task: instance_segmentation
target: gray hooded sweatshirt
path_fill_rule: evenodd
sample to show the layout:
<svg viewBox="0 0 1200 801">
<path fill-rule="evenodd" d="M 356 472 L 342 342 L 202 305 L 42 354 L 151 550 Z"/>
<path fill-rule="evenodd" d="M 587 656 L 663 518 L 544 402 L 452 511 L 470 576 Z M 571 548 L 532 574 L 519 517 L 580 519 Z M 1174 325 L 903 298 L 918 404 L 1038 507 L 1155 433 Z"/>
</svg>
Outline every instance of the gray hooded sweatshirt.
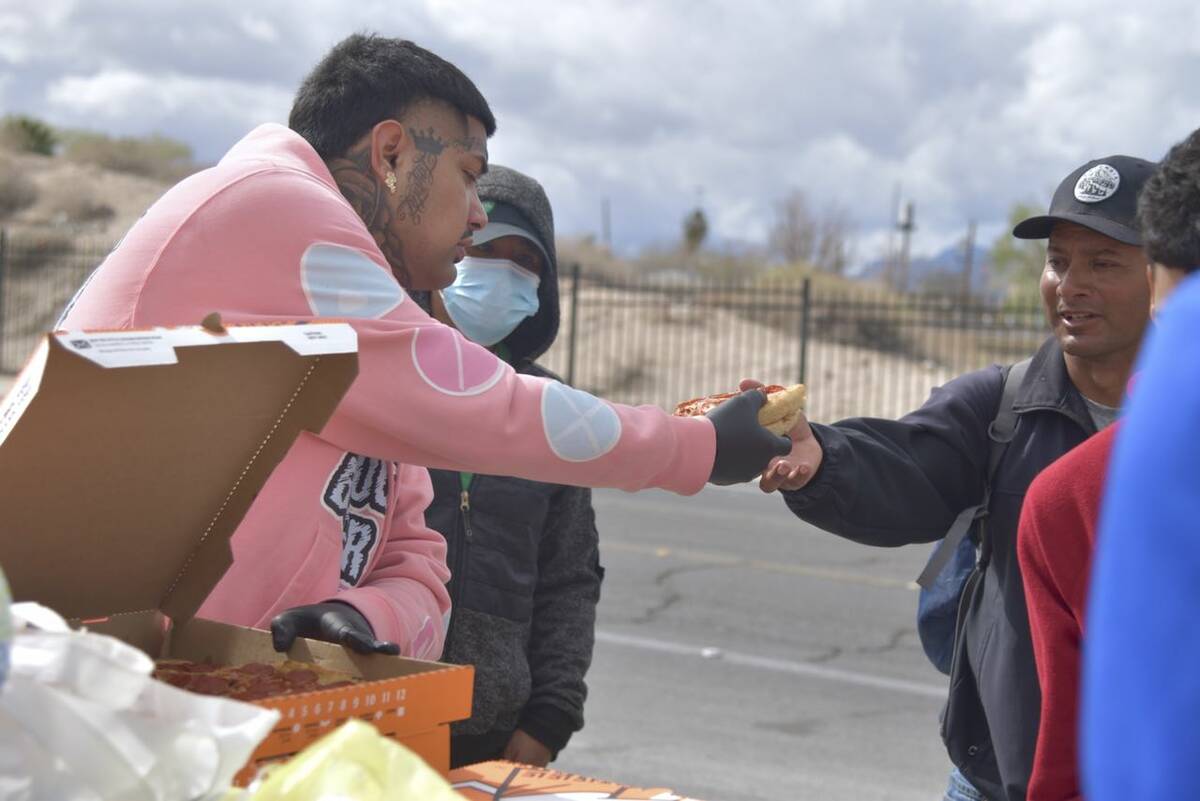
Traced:
<svg viewBox="0 0 1200 801">
<path fill-rule="evenodd" d="M 584 678 L 592 657 L 595 617 L 603 571 L 599 563 L 598 539 L 589 489 L 504 477 L 431 469 L 435 496 L 426 514 L 427 524 L 447 537 L 452 613 L 443 660 L 476 667 L 472 717 L 451 726 L 456 760 L 498 756 L 514 730 L 518 727 L 547 746 L 555 756 L 583 724 L 583 707 L 587 691 Z M 523 374 L 556 377 L 534 362 L 554 342 L 559 326 L 558 278 L 550 206 L 538 183 L 516 171 L 493 165 L 480 182 L 479 191 L 486 208 L 494 203 L 515 207 L 536 232 L 549 256 L 539 288 L 539 308 L 500 343 L 495 350 Z"/>
</svg>

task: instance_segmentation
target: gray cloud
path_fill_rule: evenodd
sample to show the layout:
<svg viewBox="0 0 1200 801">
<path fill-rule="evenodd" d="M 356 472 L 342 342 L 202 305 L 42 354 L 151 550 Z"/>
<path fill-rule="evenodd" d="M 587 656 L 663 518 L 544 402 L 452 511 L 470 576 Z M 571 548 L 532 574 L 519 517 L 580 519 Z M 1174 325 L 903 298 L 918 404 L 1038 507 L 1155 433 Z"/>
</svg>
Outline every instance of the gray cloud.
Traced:
<svg viewBox="0 0 1200 801">
<path fill-rule="evenodd" d="M 613 197 L 616 240 L 627 248 L 677 238 L 681 218 L 701 188 L 718 238 L 757 241 L 765 237 L 772 200 L 799 186 L 816 202 L 837 202 L 851 209 L 867 242 L 878 241 L 886 224 L 894 184 L 918 203 L 919 249 L 946 245 L 975 217 L 986 231 L 996 231 L 1015 200 L 1044 201 L 1060 177 L 1085 159 L 1118 151 L 1155 158 L 1200 122 L 1200 101 L 1190 79 L 1200 65 L 1200 9 L 1183 0 L 1146 0 L 1133 9 L 1119 2 L 930 0 L 890 3 L 844 0 L 718 2 L 710 0 L 577 4 L 516 0 L 500 6 L 480 1 L 341 4 L 330 0 L 189 3 L 43 0 L 36 5 L 0 0 L 0 99 L 5 109 L 41 114 L 59 124 L 86 125 L 128 134 L 158 130 L 188 140 L 203 158 L 215 158 L 250 126 L 266 119 L 284 119 L 296 83 L 329 46 L 349 32 L 366 29 L 412 38 L 461 66 L 487 94 L 501 125 L 491 150 L 495 159 L 535 173 L 548 186 L 562 233 L 597 230 L 601 196 Z"/>
</svg>

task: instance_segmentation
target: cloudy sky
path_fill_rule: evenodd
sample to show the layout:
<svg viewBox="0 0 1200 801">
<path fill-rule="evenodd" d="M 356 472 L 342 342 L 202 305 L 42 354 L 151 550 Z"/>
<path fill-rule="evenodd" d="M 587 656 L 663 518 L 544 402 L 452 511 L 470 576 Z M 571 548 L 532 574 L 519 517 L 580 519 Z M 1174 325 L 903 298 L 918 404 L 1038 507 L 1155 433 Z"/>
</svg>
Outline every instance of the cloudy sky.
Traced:
<svg viewBox="0 0 1200 801">
<path fill-rule="evenodd" d="M 329 46 L 350 32 L 366 30 L 410 38 L 459 65 L 479 85 L 499 119 L 492 159 L 534 174 L 548 187 L 561 234 L 598 232 L 602 197 L 611 197 L 614 246 L 625 252 L 678 239 L 684 213 L 701 200 L 719 243 L 764 242 L 775 202 L 790 189 L 801 188 L 815 205 L 839 204 L 849 210 L 860 234 L 859 256 L 876 256 L 888 225 L 895 185 L 917 205 L 916 252 L 933 252 L 961 237 L 969 219 L 979 220 L 983 241 L 998 234 L 1009 206 L 1021 200 L 1045 203 L 1060 177 L 1088 158 L 1122 152 L 1154 159 L 1200 123 L 1200 5 L 1193 0 L 957 0 L 723 0 L 594 0 L 585 4 L 552 0 L 394 0 L 390 2 L 326 0 L 0 0 L 0 111 L 34 114 L 58 125 L 87 127 L 117 134 L 163 133 L 187 141 L 201 160 L 215 160 L 248 129 L 264 121 L 285 121 L 295 86 Z"/>
</svg>

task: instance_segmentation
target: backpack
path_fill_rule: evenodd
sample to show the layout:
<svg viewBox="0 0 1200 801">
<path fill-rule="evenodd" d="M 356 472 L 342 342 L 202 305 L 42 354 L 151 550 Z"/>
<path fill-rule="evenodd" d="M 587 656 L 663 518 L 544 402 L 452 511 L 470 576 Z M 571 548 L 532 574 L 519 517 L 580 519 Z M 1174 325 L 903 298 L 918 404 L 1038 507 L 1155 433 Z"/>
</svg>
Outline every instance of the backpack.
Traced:
<svg viewBox="0 0 1200 801">
<path fill-rule="evenodd" d="M 917 582 L 920 587 L 917 615 L 917 631 L 925 654 L 938 670 L 949 676 L 957 630 L 959 607 L 963 589 L 977 562 L 976 543 L 968 534 L 974 525 L 981 548 L 985 534 L 985 520 L 989 511 L 991 488 L 997 469 L 1014 434 L 1017 417 L 1013 407 L 1015 396 L 1031 361 L 1027 359 L 1005 369 L 1003 390 L 997 413 L 988 428 L 989 446 L 988 466 L 982 499 L 979 504 L 962 510 L 934 549 Z"/>
</svg>

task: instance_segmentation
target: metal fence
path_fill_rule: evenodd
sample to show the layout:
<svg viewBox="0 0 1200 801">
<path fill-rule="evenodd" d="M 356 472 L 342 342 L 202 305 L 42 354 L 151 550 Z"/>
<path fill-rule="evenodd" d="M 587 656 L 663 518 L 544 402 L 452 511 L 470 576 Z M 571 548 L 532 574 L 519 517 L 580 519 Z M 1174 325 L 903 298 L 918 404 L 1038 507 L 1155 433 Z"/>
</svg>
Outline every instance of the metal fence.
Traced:
<svg viewBox="0 0 1200 801">
<path fill-rule="evenodd" d="M 813 419 L 832 420 L 853 416 L 897 417 L 921 405 L 932 387 L 962 373 L 994 363 L 1014 362 L 1032 353 L 1048 333 L 1040 309 L 1005 310 L 976 301 L 893 294 L 885 291 L 832 285 L 819 289 L 811 280 L 723 282 L 678 276 L 667 283 L 652 276 L 619 281 L 574 270 L 562 277 L 563 321 L 560 337 L 542 362 L 577 386 L 618 402 L 655 404 L 670 409 L 680 400 L 735 388 L 742 377 L 782 384 L 803 381 L 809 385 L 809 411 Z"/>
<path fill-rule="evenodd" d="M 111 249 L 112 242 L 94 242 L 55 234 L 12 237 L 0 229 L 0 372 L 15 372 L 21 368 L 42 334 L 52 329 L 59 315 L 76 290 Z"/>
<path fill-rule="evenodd" d="M 1004 310 L 974 301 L 906 295 L 808 281 L 712 281 L 678 274 L 619 279 L 581 272 L 576 266 L 561 277 L 562 319 L 559 339 L 541 362 L 577 386 L 616 401 L 673 408 L 680 400 L 735 388 L 742 377 L 783 384 L 802 381 L 809 385 L 809 412 L 815 420 L 834 420 L 858 415 L 896 417 L 920 405 L 932 387 L 962 373 L 992 363 L 1017 361 L 1032 352 L 1047 333 L 1040 309 Z M 57 236 L 10 238 L 0 231 L 0 372 L 17 372 L 43 332 L 50 330 L 77 288 L 110 250 L 111 245 Z"/>
</svg>

